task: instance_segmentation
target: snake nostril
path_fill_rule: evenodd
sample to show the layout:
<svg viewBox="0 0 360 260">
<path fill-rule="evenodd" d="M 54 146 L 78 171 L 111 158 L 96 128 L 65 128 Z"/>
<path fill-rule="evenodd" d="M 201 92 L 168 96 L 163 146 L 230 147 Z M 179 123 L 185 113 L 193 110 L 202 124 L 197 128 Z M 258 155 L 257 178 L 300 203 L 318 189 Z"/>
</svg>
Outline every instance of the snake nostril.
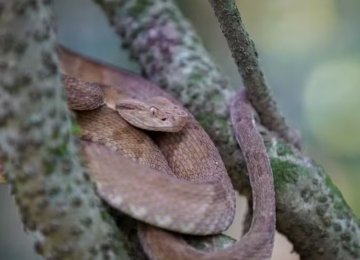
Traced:
<svg viewBox="0 0 360 260">
<path fill-rule="evenodd" d="M 160 120 L 165 121 L 166 121 L 166 118 L 163 118 Z"/>
</svg>

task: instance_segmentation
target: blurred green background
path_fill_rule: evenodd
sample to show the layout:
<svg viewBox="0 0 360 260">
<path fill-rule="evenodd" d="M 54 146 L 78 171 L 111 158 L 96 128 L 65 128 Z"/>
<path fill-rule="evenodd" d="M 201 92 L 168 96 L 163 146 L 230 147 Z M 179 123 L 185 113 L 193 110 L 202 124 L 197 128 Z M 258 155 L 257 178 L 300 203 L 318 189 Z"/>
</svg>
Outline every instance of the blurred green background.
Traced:
<svg viewBox="0 0 360 260">
<path fill-rule="evenodd" d="M 331 0 L 275 0 L 271 1 L 259 0 L 239 0 L 237 3 L 245 24 L 259 51 L 262 68 L 272 89 L 281 110 L 291 124 L 302 131 L 305 152 L 322 165 L 342 192 L 345 198 L 356 214 L 360 217 L 360 205 L 357 201 L 360 195 L 360 113 L 360 34 L 358 29 L 360 25 L 360 1 L 354 0 L 335 1 Z M 89 0 L 55 0 L 54 4 L 58 23 L 58 40 L 63 44 L 86 55 L 126 68 L 135 72 L 139 72 L 137 64 L 130 60 L 127 52 L 120 50 L 120 41 L 109 26 L 107 21 L 100 9 Z M 189 18 L 202 38 L 204 44 L 222 70 L 230 79 L 233 85 L 239 85 L 241 81 L 229 51 L 207 0 L 179 0 L 178 2 L 185 15 Z M 0 185 L 0 260 L 34 260 L 40 258 L 33 253 L 31 240 L 23 231 L 19 215 L 6 185 Z M 291 246 L 286 246 L 281 243 L 276 248 L 273 259 L 297 259 L 295 255 L 290 255 Z M 240 207 L 244 205 L 242 201 Z"/>
</svg>

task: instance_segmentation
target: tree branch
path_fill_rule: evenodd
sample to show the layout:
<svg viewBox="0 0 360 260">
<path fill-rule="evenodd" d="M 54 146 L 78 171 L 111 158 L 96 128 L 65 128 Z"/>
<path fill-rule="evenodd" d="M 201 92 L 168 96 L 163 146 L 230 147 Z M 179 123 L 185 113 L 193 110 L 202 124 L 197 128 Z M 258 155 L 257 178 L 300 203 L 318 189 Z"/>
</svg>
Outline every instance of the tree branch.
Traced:
<svg viewBox="0 0 360 260">
<path fill-rule="evenodd" d="M 0 94 L 0 142 L 1 150 L 0 157 L 5 166 L 6 177 L 10 184 L 26 228 L 35 240 L 35 251 L 47 259 L 129 259 L 125 250 L 120 242 L 121 234 L 112 220 L 104 209 L 80 163 L 80 157 L 72 131 L 71 113 L 67 107 L 65 91 L 60 80 L 53 19 L 49 1 L 12 1 L 0 0 L 0 67 L 1 71 Z"/>
<path fill-rule="evenodd" d="M 0 184 L 6 183 L 6 180 L 4 172 L 4 166 L 2 162 L 0 160 Z"/>
<path fill-rule="evenodd" d="M 287 124 L 284 117 L 282 116 L 272 95 L 271 90 L 267 85 L 262 71 L 259 66 L 258 55 L 254 43 L 243 25 L 241 17 L 234 0 L 209 0 L 209 1 L 218 20 L 222 31 L 226 39 L 231 52 L 243 81 L 244 85 L 248 91 L 249 98 L 259 115 L 262 124 L 269 130 L 279 134 L 282 139 L 300 148 L 300 136 L 295 130 L 290 128 Z"/>
<path fill-rule="evenodd" d="M 234 93 L 228 82 L 221 74 L 202 45 L 197 35 L 171 0 L 135 0 L 131 1 L 119 0 L 108 1 L 104 0 L 95 0 L 103 9 L 117 32 L 123 37 L 123 41 L 139 64 L 148 78 L 170 92 L 189 109 L 202 124 L 217 146 L 226 165 L 235 187 L 244 195 L 251 199 L 251 192 L 244 165 L 239 159 L 240 155 L 229 120 L 228 106 Z M 266 143 L 274 174 L 277 202 L 277 229 L 287 236 L 302 259 L 313 260 L 332 260 L 345 259 L 354 260 L 360 258 L 360 223 L 347 204 L 338 190 L 332 183 L 321 167 L 295 149 L 270 135 L 267 131 L 263 129 L 262 133 Z M 253 50 L 246 49 L 251 45 L 247 44 L 242 48 L 249 53 Z M 254 82 L 262 82 L 254 73 Z"/>
</svg>

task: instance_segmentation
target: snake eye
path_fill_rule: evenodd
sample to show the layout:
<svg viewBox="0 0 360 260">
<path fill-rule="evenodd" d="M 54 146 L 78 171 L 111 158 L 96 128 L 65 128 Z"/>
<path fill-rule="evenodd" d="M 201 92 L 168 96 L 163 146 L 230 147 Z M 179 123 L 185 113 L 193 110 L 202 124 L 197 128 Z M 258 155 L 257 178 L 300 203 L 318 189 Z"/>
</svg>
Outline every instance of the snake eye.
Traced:
<svg viewBox="0 0 360 260">
<path fill-rule="evenodd" d="M 157 114 L 157 109 L 155 107 L 151 107 L 150 110 L 151 115 L 154 116 Z"/>
</svg>

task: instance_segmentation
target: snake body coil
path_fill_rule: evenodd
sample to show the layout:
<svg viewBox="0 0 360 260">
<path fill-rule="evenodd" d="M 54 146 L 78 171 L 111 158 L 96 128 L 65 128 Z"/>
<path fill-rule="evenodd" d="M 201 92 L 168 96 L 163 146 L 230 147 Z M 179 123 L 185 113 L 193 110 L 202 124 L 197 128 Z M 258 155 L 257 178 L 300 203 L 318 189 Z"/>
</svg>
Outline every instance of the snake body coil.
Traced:
<svg viewBox="0 0 360 260">
<path fill-rule="evenodd" d="M 189 114 L 186 126 L 178 133 L 156 133 L 151 140 L 143 130 L 134 128 L 121 119 L 116 112 L 102 105 L 100 108 L 90 111 L 77 112 L 85 152 L 88 158 L 88 167 L 102 197 L 113 206 L 144 222 L 155 226 L 182 233 L 204 235 L 222 232 L 231 224 L 235 211 L 235 194 L 221 158 L 215 146 L 197 121 Z M 227 249 L 208 253 L 197 251 L 185 243 L 179 236 L 149 225 L 140 225 L 139 235 L 145 250 L 151 259 L 164 260 L 168 259 L 177 260 L 214 259 L 235 260 L 261 260 L 270 258 L 272 250 L 275 222 L 275 204 L 271 170 L 264 145 L 259 134 L 253 135 L 255 128 L 247 99 L 239 93 L 232 107 L 232 119 L 240 145 L 249 152 L 244 153 L 249 171 L 256 173 L 250 177 L 254 193 L 254 217 L 250 231 L 239 242 Z M 81 78 L 84 69 L 92 78 L 85 79 L 113 86 L 115 90 L 143 100 L 149 97 L 161 96 L 169 99 L 177 105 L 176 101 L 149 82 L 132 74 L 109 68 L 102 75 L 101 64 L 75 55 L 63 48 L 62 60 L 74 66 L 67 66 L 65 72 Z M 237 109 L 243 109 L 246 113 L 237 113 Z"/>
</svg>

